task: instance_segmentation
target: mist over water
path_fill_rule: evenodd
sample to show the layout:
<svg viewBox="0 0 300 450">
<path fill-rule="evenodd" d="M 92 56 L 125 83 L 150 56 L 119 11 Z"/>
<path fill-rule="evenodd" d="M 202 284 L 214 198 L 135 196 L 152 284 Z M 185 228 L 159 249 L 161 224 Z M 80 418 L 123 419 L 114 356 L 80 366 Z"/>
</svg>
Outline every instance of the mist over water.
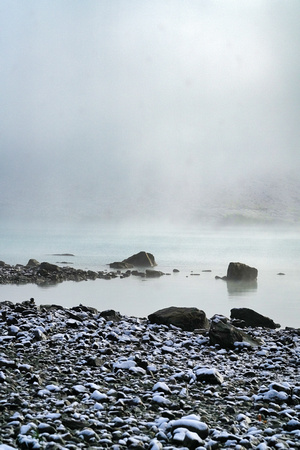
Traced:
<svg viewBox="0 0 300 450">
<path fill-rule="evenodd" d="M 174 0 L 143 2 L 136 0 L 95 1 L 1 1 L 0 8 L 0 49 L 3 61 L 0 77 L 1 88 L 0 131 L 0 259 L 12 264 L 26 264 L 31 257 L 56 263 L 53 253 L 75 253 L 74 266 L 99 268 L 116 259 L 122 259 L 140 250 L 153 251 L 163 269 L 170 270 L 179 264 L 183 274 L 202 268 L 212 268 L 214 275 L 225 275 L 228 262 L 237 259 L 259 268 L 264 281 L 246 297 L 266 306 L 276 290 L 263 288 L 274 284 L 271 274 L 289 269 L 285 290 L 289 294 L 290 311 L 298 308 L 299 286 L 296 281 L 299 275 L 300 173 L 299 129 L 300 117 L 300 77 L 299 27 L 300 5 L 298 1 L 219 1 Z M 183 303 L 186 288 L 196 305 L 199 286 L 189 276 L 189 287 L 183 284 L 183 279 L 169 291 L 157 282 L 158 301 Z M 230 297 L 241 301 L 245 294 L 228 292 L 201 275 L 204 304 L 212 310 L 209 291 L 219 305 Z M 116 284 L 110 284 L 101 299 L 111 305 L 120 293 Z M 54 289 L 56 300 L 68 302 L 75 295 L 62 286 Z M 137 284 L 128 280 L 125 303 L 130 306 Z M 19 299 L 29 287 L 14 292 L 1 286 L 1 292 Z M 276 302 L 278 315 L 284 303 L 278 293 Z M 95 290 L 89 282 L 86 294 L 94 298 Z M 147 298 L 152 306 L 151 288 Z"/>
<path fill-rule="evenodd" d="M 298 22 L 300 7 L 299 2 L 213 1 L 125 1 L 99 2 L 94 0 L 65 2 L 29 0 L 25 2 L 2 2 L 0 15 L 1 35 L 0 47 L 4 62 L 0 76 L 1 86 L 0 137 L 1 143 L 0 212 L 2 218 L 51 222 L 150 223 L 198 223 L 235 221 L 299 223 L 300 169 L 299 134 L 299 104 L 300 32 Z"/>
</svg>

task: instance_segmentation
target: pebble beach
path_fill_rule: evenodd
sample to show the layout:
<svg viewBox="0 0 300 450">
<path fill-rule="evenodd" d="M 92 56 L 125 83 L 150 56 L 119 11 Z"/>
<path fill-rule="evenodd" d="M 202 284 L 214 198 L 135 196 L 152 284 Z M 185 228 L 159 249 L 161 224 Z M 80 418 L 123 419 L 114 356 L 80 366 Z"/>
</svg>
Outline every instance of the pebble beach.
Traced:
<svg viewBox="0 0 300 450">
<path fill-rule="evenodd" d="M 221 448 L 244 449 L 300 449 L 300 329 L 291 328 L 279 329 L 249 328 L 243 330 L 262 343 L 256 347 L 238 344 L 232 350 L 211 344 L 207 331 L 185 331 L 172 325 L 168 326 L 150 323 L 148 318 L 142 318 L 123 316 L 113 310 L 100 312 L 83 304 L 69 309 L 54 305 L 37 306 L 32 298 L 22 303 L 0 302 L 0 450 L 24 448 L 41 449 L 124 449 L 128 448 L 163 449 L 217 449 Z"/>
</svg>

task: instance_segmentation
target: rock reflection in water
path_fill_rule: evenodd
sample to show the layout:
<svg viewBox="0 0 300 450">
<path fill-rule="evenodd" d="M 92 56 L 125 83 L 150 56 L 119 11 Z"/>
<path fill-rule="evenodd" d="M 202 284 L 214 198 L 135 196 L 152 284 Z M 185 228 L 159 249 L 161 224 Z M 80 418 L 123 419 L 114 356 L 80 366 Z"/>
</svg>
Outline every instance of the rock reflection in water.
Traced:
<svg viewBox="0 0 300 450">
<path fill-rule="evenodd" d="M 227 287 L 228 295 L 231 296 L 239 295 L 257 291 L 257 280 L 245 281 L 228 281 L 227 279 L 226 284 L 227 282 Z"/>
</svg>

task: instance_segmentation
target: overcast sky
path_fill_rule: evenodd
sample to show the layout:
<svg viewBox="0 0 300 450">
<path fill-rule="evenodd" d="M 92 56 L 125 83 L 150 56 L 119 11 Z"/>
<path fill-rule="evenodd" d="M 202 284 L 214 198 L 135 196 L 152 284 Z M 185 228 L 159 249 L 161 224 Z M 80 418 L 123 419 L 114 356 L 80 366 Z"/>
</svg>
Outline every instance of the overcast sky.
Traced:
<svg viewBox="0 0 300 450">
<path fill-rule="evenodd" d="M 24 214 L 56 218 L 92 218 L 120 220 L 124 217 L 141 218 L 178 218 L 222 204 L 230 209 L 240 205 L 242 195 L 253 199 L 250 208 L 261 207 L 259 192 L 265 181 L 271 186 L 281 183 L 281 194 L 286 188 L 287 180 L 293 184 L 300 172 L 300 4 L 299 0 L 242 0 L 100 0 L 0 0 L 0 82 L 1 90 L 0 105 L 0 208 L 1 214 Z"/>
</svg>

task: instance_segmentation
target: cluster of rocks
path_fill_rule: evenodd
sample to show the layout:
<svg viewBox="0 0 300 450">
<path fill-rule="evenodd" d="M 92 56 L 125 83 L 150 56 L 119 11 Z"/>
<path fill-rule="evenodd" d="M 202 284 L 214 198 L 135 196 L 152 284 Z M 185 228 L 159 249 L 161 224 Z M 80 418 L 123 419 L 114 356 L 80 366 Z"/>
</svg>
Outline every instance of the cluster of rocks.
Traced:
<svg viewBox="0 0 300 450">
<path fill-rule="evenodd" d="M 26 265 L 17 264 L 13 266 L 8 264 L 0 260 L 0 284 L 20 284 L 33 283 L 38 285 L 53 284 L 59 283 L 65 281 L 83 281 L 99 279 L 103 279 L 110 280 L 118 277 L 122 278 L 126 278 L 132 275 L 147 278 L 155 278 L 171 274 L 153 269 L 157 265 L 154 255 L 148 252 L 142 251 L 119 262 L 108 263 L 108 267 L 113 271 L 97 271 L 77 269 L 69 266 L 60 266 L 46 262 L 41 263 L 34 259 L 30 259 Z M 223 277 L 216 276 L 215 279 L 222 279 L 229 282 L 234 281 L 251 282 L 256 279 L 258 273 L 257 269 L 238 262 L 230 262 L 228 268 L 227 275 Z M 59 256 L 75 256 L 71 254 L 62 254 Z M 173 273 L 180 272 L 175 267 Z M 191 272 L 191 275 L 199 275 L 201 274 Z M 61 264 L 70 264 L 67 262 L 61 262 Z M 209 273 L 212 270 L 204 270 Z"/>
<path fill-rule="evenodd" d="M 99 279 L 103 279 L 110 280 L 118 277 L 127 279 L 130 275 L 150 278 L 164 276 L 164 272 L 148 268 L 144 270 L 134 269 L 134 267 L 152 267 L 156 264 L 153 255 L 145 252 L 144 251 L 127 259 L 132 263 L 113 263 L 109 265 L 112 269 L 120 269 L 116 271 L 97 271 L 77 269 L 69 266 L 60 266 L 46 262 L 41 263 L 34 259 L 30 259 L 26 265 L 17 264 L 12 266 L 0 260 L 0 284 L 20 284 L 33 283 L 39 285 L 60 283 L 64 281 L 83 281 Z M 147 266 L 146 261 L 152 261 L 151 265 Z M 128 269 L 122 272 L 121 269 Z M 145 259 L 143 265 L 143 257 Z"/>
<path fill-rule="evenodd" d="M 104 272 L 97 272 L 89 270 L 76 269 L 68 266 L 62 267 L 46 262 L 39 263 L 37 260 L 30 259 L 26 266 L 19 264 L 12 266 L 3 262 L 0 262 L 0 284 L 22 284 L 33 283 L 39 285 L 60 283 L 64 281 L 79 281 L 94 280 L 98 278 L 104 278 L 107 274 Z"/>
<path fill-rule="evenodd" d="M 200 313 L 205 328 L 195 329 L 196 323 L 188 331 L 172 324 L 156 323 L 160 319 L 125 317 L 112 310 L 100 312 L 92 308 L 81 305 L 69 309 L 54 305 L 37 307 L 33 299 L 18 304 L 0 302 L 0 450 L 29 448 L 55 450 L 62 449 L 150 449 L 209 449 L 232 448 L 237 450 L 248 449 L 299 449 L 300 435 L 300 333 L 300 329 L 250 328 L 245 320 L 243 330 L 235 327 L 228 318 L 217 316 L 210 320 Z M 220 323 L 229 324 L 252 340 L 252 344 L 238 338 L 230 347 L 222 341 L 214 343 L 212 328 Z"/>
</svg>

